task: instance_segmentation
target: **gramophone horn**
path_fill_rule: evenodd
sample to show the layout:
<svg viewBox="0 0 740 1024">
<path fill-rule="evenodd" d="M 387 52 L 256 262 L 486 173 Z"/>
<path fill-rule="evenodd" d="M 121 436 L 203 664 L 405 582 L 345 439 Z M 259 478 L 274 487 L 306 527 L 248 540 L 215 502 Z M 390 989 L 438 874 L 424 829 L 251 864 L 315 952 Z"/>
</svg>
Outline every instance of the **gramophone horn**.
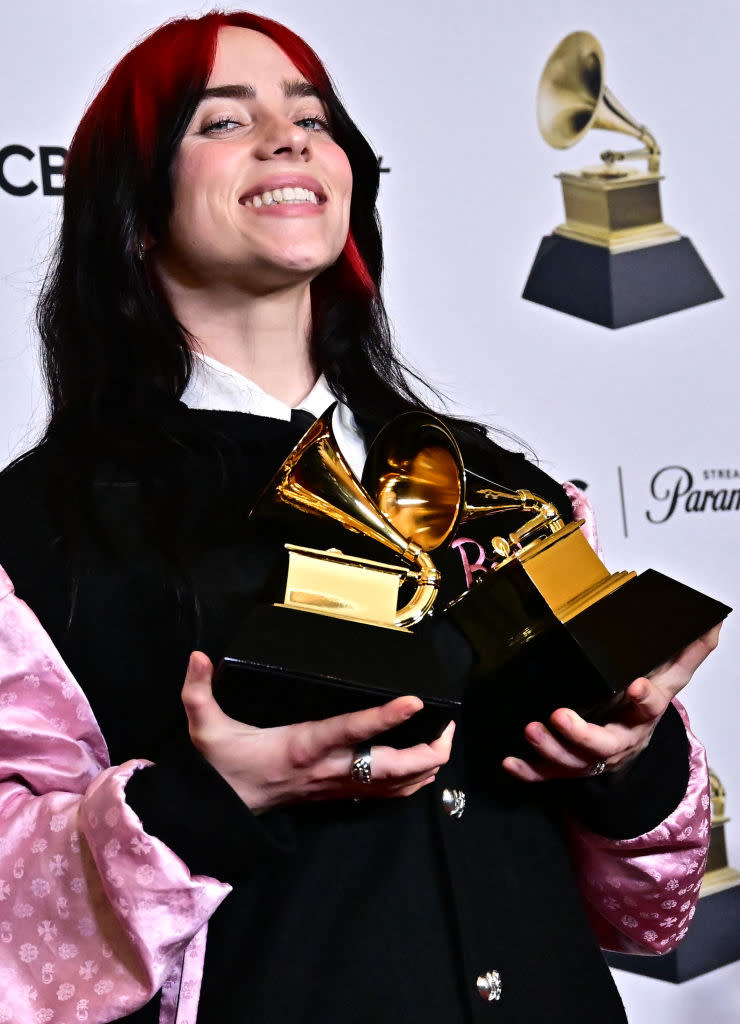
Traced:
<svg viewBox="0 0 740 1024">
<path fill-rule="evenodd" d="M 453 534 L 463 506 L 465 490 L 463 461 L 456 440 L 444 423 L 432 414 L 411 411 L 394 419 L 378 434 L 368 453 L 363 474 L 363 483 L 382 512 L 404 536 L 408 537 L 426 551 L 431 551 L 443 545 Z"/>
<path fill-rule="evenodd" d="M 452 539 L 462 524 L 473 519 L 506 511 L 526 511 L 536 513 L 511 539 L 520 544 L 534 528 L 546 527 L 549 533 L 562 528 L 562 519 L 554 506 L 528 491 L 511 491 L 464 469 L 463 458 L 454 435 L 441 419 L 428 412 L 409 412 L 397 417 L 381 430 L 370 449 L 363 474 L 363 484 L 381 511 L 399 531 L 426 551 L 433 551 Z M 501 538 L 494 539 L 501 542 L 495 550 L 504 557 L 508 553 L 508 542 Z"/>
<path fill-rule="evenodd" d="M 339 450 L 331 425 L 335 405 L 332 405 L 309 429 L 262 492 L 249 515 L 256 517 L 273 518 L 278 506 L 286 506 L 298 511 L 338 522 L 344 528 L 380 543 L 400 556 L 414 568 L 407 572 L 407 578 L 416 581 L 417 589 L 408 603 L 398 610 L 394 622 L 395 626 L 408 627 L 419 621 L 431 607 L 438 592 L 439 574 L 428 554 L 417 544 L 407 538 L 384 516 L 355 476 Z"/>
<path fill-rule="evenodd" d="M 546 142 L 555 148 L 568 148 L 576 143 L 592 128 L 603 129 L 627 134 L 637 138 L 644 144 L 645 149 L 623 153 L 607 151 L 600 156 L 609 164 L 625 158 L 647 157 L 649 170 L 656 173 L 659 169 L 660 150 L 653 135 L 623 107 L 606 85 L 604 55 L 600 43 L 591 33 L 580 31 L 566 36 L 548 58 L 539 83 L 537 98 L 537 120 L 540 131 Z"/>
</svg>

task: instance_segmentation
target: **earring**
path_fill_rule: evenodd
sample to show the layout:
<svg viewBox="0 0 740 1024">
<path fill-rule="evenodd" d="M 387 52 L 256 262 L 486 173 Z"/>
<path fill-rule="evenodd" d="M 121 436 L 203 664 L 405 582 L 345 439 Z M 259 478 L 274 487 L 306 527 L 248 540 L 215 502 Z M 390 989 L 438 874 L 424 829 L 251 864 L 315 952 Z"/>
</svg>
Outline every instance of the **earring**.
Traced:
<svg viewBox="0 0 740 1024">
<path fill-rule="evenodd" d="M 138 244 L 137 255 L 139 260 L 143 262 L 146 256 L 146 249 L 143 240 L 139 240 Z"/>
</svg>

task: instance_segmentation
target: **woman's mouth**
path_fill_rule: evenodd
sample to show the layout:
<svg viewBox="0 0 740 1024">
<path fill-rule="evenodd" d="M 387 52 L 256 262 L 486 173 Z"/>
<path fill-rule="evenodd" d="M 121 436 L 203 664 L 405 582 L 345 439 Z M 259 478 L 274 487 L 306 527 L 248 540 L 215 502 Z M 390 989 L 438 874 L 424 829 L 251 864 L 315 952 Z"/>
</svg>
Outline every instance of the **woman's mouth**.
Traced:
<svg viewBox="0 0 740 1024">
<path fill-rule="evenodd" d="M 295 204 L 304 204 L 321 205 L 326 201 L 325 197 L 317 196 L 314 191 L 297 186 L 293 187 L 286 186 L 281 188 L 277 188 L 240 199 L 242 205 L 258 208 L 264 206 Z"/>
</svg>

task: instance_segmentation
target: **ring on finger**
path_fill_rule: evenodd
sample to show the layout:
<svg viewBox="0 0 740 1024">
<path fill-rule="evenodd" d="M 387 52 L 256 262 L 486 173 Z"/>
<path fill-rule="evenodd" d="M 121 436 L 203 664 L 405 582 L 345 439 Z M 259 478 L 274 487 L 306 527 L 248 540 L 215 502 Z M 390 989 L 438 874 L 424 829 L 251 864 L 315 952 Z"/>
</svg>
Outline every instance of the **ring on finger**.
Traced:
<svg viewBox="0 0 740 1024">
<path fill-rule="evenodd" d="M 605 771 L 607 767 L 606 760 L 600 760 L 591 765 L 588 771 L 588 775 L 594 777 L 602 775 Z"/>
<path fill-rule="evenodd" d="M 350 776 L 353 781 L 360 784 L 367 784 L 371 782 L 372 774 L 372 767 L 371 746 L 368 742 L 356 746 L 354 754 L 355 754 L 350 771 Z"/>
</svg>

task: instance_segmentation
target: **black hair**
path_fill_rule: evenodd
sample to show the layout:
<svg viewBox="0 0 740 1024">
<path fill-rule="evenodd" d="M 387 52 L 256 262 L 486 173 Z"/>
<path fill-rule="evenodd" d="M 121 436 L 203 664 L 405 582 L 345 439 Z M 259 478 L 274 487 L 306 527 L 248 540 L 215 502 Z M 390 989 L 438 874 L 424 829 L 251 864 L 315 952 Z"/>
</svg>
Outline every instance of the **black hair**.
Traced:
<svg viewBox="0 0 740 1024">
<path fill-rule="evenodd" d="M 377 157 L 347 112 L 318 58 L 304 41 L 279 24 L 253 15 L 214 12 L 198 19 L 182 18 L 161 26 L 122 58 L 84 115 L 68 152 L 62 226 L 36 310 L 51 415 L 39 447 L 53 447 L 56 494 L 62 536 L 73 552 L 88 518 L 94 520 L 92 489 L 101 462 L 117 464 L 137 478 L 151 503 L 153 524 L 170 565 L 180 564 L 175 524 L 179 482 L 171 469 L 173 449 L 189 445 L 186 434 L 173 435 L 165 410 L 180 398 L 192 372 L 192 343 L 138 252 L 144 230 L 156 237 L 165 232 L 172 205 L 171 168 L 175 154 L 202 95 L 210 73 L 219 28 L 229 24 L 258 29 L 276 41 L 318 90 L 326 107 L 333 135 L 348 157 L 353 176 L 349 240 L 339 260 L 312 282 L 312 356 L 334 394 L 359 416 L 385 420 L 406 410 L 428 407 L 410 382 L 421 383 L 396 356 L 381 293 L 384 253 L 376 205 L 380 176 Z M 466 423 L 461 429 L 480 434 L 482 429 Z"/>
</svg>

